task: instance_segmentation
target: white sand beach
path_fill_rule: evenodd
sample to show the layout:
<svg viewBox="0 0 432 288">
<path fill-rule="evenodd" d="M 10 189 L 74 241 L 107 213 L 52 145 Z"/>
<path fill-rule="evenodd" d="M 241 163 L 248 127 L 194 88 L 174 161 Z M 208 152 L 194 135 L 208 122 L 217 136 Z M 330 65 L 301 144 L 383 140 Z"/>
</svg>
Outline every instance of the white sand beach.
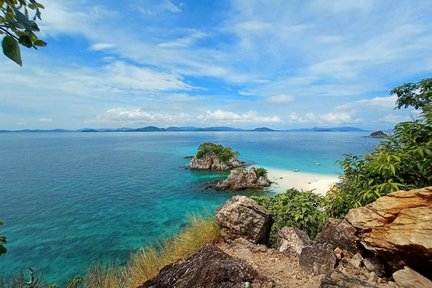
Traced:
<svg viewBox="0 0 432 288">
<path fill-rule="evenodd" d="M 268 171 L 268 176 L 269 180 L 273 182 L 272 187 L 275 191 L 281 193 L 285 192 L 288 188 L 294 188 L 305 191 L 310 190 L 320 195 L 325 195 L 328 191 L 332 185 L 339 181 L 338 175 L 324 175 L 312 173 L 297 172 L 286 170 L 276 169 L 265 167 Z"/>
</svg>

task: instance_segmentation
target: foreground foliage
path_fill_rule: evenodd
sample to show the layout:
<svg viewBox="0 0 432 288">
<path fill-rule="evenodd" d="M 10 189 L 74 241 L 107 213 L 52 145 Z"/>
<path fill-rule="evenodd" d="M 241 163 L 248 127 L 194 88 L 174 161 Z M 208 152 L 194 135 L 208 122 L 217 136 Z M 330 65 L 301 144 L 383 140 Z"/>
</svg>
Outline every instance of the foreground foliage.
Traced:
<svg viewBox="0 0 432 288">
<path fill-rule="evenodd" d="M 229 160 L 234 157 L 236 157 L 240 154 L 238 152 L 234 151 L 229 147 L 224 147 L 223 145 L 211 143 L 212 142 L 201 143 L 198 149 L 198 151 L 196 155 L 197 158 L 201 158 L 205 156 L 205 155 L 212 154 L 216 155 L 217 158 L 224 162 L 230 161 Z"/>
<path fill-rule="evenodd" d="M 409 107 L 420 109 L 420 117 L 416 120 L 397 124 L 392 133 L 387 139 L 370 152 L 359 156 L 347 155 L 340 162 L 344 172 L 340 186 L 332 188 L 325 198 L 327 211 L 330 216 L 340 218 L 345 216 L 349 209 L 362 206 L 372 202 L 378 198 L 394 191 L 425 187 L 432 185 L 432 79 L 428 78 L 416 83 L 408 83 L 393 89 L 391 93 L 397 95 L 398 99 L 396 105 L 397 109 Z"/>
<path fill-rule="evenodd" d="M 145 281 L 157 275 L 160 269 L 167 265 L 190 256 L 208 243 L 214 243 L 219 239 L 220 235 L 219 227 L 212 217 L 205 217 L 196 216 L 190 219 L 189 225 L 181 232 L 173 238 L 159 242 L 156 248 L 152 247 L 144 248 L 132 256 L 127 266 L 122 269 L 117 269 L 112 266 L 104 267 L 97 265 L 93 266 L 89 271 L 84 282 L 84 287 L 89 288 L 111 288 L 136 287 Z"/>
<path fill-rule="evenodd" d="M 312 240 L 320 230 L 327 218 L 322 207 L 322 197 L 313 193 L 310 191 L 303 192 L 292 188 L 281 194 L 277 194 L 273 196 L 258 196 L 251 197 L 260 205 L 267 209 L 272 215 L 275 222 L 272 227 L 270 235 L 270 242 L 273 247 L 276 243 L 278 231 L 285 226 L 297 228 L 306 232 Z"/>
<path fill-rule="evenodd" d="M 38 38 L 36 34 L 40 30 L 35 20 L 41 20 L 41 9 L 44 9 L 44 6 L 35 0 L 0 0 L 0 35 L 4 35 L 2 42 L 2 49 L 5 56 L 6 56 L 16 63 L 22 66 L 21 54 L 19 44 L 28 48 L 34 48 L 46 46 L 46 43 Z M 33 15 L 29 14 L 33 11 Z"/>
</svg>

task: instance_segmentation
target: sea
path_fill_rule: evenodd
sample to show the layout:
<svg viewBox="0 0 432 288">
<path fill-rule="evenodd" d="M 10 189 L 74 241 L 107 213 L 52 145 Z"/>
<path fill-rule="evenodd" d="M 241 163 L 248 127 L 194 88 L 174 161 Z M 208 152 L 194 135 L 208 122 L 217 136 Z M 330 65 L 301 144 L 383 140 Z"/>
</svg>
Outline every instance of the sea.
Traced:
<svg viewBox="0 0 432 288">
<path fill-rule="evenodd" d="M 266 167 L 327 175 L 341 174 L 341 169 L 337 161 L 343 158 L 344 153 L 363 154 L 376 146 L 379 140 L 365 137 L 369 132 L 229 132 L 143 132 L 65 133 L 0 133 L 0 220 L 5 223 L 0 229 L 0 235 L 6 235 L 8 252 L 0 257 L 0 276 L 9 277 L 16 275 L 21 271 L 27 273 L 28 267 L 33 267 L 37 274 L 42 274 L 45 282 L 63 284 L 77 275 L 83 276 L 90 265 L 97 263 L 116 265 L 124 265 L 132 253 L 144 246 L 153 245 L 160 239 L 169 238 L 184 227 L 192 216 L 198 214 L 214 214 L 214 210 L 232 196 L 234 192 L 222 192 L 207 188 L 209 182 L 226 177 L 226 173 L 191 171 L 185 168 L 191 160 L 186 157 L 195 154 L 200 143 L 211 142 L 229 146 L 240 153 L 240 159 L 252 165 L 261 165 Z M 269 195 L 276 193 L 270 189 L 254 194 Z"/>
</svg>

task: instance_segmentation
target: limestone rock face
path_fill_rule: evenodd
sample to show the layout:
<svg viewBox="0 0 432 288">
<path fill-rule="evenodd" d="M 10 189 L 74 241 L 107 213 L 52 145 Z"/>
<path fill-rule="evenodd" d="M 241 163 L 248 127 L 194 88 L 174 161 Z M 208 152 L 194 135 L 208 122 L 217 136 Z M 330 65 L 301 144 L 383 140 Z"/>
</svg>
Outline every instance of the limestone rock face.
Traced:
<svg viewBox="0 0 432 288">
<path fill-rule="evenodd" d="M 432 281 L 426 278 L 420 274 L 406 266 L 405 265 L 404 269 L 399 270 L 394 273 L 393 272 L 393 277 L 396 283 L 401 288 L 409 288 L 413 287 L 422 288 L 432 288 Z"/>
<path fill-rule="evenodd" d="M 304 247 L 311 244 L 311 241 L 306 233 L 296 228 L 288 227 L 284 227 L 278 232 L 277 239 L 277 250 L 280 252 L 285 252 L 293 254 L 299 255 Z"/>
<path fill-rule="evenodd" d="M 238 157 L 233 157 L 228 161 L 225 162 L 219 159 L 215 154 L 211 153 L 208 154 L 203 156 L 204 157 L 199 158 L 195 156 L 191 160 L 189 168 L 192 170 L 208 170 L 223 171 L 227 171 L 235 168 L 242 167 L 242 163 L 236 158 Z"/>
<path fill-rule="evenodd" d="M 185 288 L 199 287 L 218 288 L 220 287 L 225 288 L 232 287 L 236 288 L 251 287 L 272 287 L 271 283 L 258 275 L 258 272 L 245 262 L 238 260 L 227 254 L 218 248 L 212 245 L 207 245 L 187 259 L 167 266 L 161 269 L 158 275 L 142 284 L 139 288 L 164 288 L 168 287 Z"/>
<path fill-rule="evenodd" d="M 306 271 L 313 273 L 315 275 L 324 274 L 328 274 L 332 272 L 336 265 L 337 261 L 336 257 L 330 244 L 316 244 L 307 246 L 302 249 L 299 259 L 299 263 L 302 268 Z"/>
<path fill-rule="evenodd" d="M 361 208 L 351 209 L 345 219 L 357 229 L 362 245 L 368 250 L 382 256 L 387 260 L 391 269 L 395 270 L 400 269 L 407 265 L 424 274 L 429 276 L 432 272 L 425 267 L 431 267 L 432 251 L 432 186 L 420 189 L 394 192 L 378 199 L 376 201 Z"/>
<path fill-rule="evenodd" d="M 335 249 L 338 247 L 347 251 L 353 254 L 358 253 L 358 247 L 359 239 L 356 235 L 356 229 L 350 224 L 345 220 L 329 219 L 324 226 L 321 231 L 316 237 L 315 242 L 318 243 L 327 243 L 331 244 L 333 249 Z"/>
<path fill-rule="evenodd" d="M 271 181 L 265 176 L 258 176 L 253 168 L 248 171 L 241 169 L 236 169 L 232 170 L 229 176 L 226 180 L 219 182 L 215 185 L 215 189 L 228 190 L 233 190 L 256 189 L 260 189 L 271 186 Z"/>
<path fill-rule="evenodd" d="M 221 227 L 221 235 L 226 240 L 233 240 L 237 238 L 243 238 L 255 244 L 267 244 L 269 237 L 271 226 L 273 222 L 272 218 L 269 212 L 251 199 L 245 196 L 234 196 L 222 206 L 216 215 L 216 220 Z"/>
</svg>

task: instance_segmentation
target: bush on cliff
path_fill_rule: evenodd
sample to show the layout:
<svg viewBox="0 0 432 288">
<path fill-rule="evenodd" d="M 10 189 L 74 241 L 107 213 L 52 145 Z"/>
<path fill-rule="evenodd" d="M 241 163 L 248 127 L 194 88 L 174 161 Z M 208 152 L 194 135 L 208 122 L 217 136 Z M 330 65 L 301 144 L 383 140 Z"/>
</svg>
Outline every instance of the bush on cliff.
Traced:
<svg viewBox="0 0 432 288">
<path fill-rule="evenodd" d="M 397 124 L 392 133 L 387 139 L 370 152 L 360 156 L 347 155 L 340 162 L 344 172 L 340 186 L 332 188 L 325 198 L 327 212 L 330 216 L 341 218 L 345 216 L 349 209 L 365 205 L 374 201 L 378 198 L 391 192 L 403 189 L 419 188 L 432 185 L 432 77 L 416 83 L 408 83 L 393 89 L 390 93 L 397 96 L 396 109 L 411 107 L 421 110 L 420 117 L 416 120 Z"/>
<path fill-rule="evenodd" d="M 219 159 L 224 162 L 230 161 L 229 160 L 234 157 L 236 157 L 240 154 L 237 152 L 232 150 L 232 148 L 228 147 L 224 147 L 223 145 L 211 143 L 212 142 L 201 143 L 198 149 L 198 151 L 196 155 L 197 158 L 201 158 L 205 156 L 206 155 L 213 154 Z"/>
<path fill-rule="evenodd" d="M 299 191 L 293 188 L 283 193 L 270 196 L 256 196 L 250 197 L 253 199 L 260 205 L 267 209 L 272 215 L 275 221 L 272 227 L 270 235 L 270 244 L 274 246 L 276 243 L 278 231 L 285 226 L 297 228 L 306 232 L 312 240 L 320 230 L 327 218 L 322 208 L 322 197 L 313 193 L 310 191 Z"/>
<path fill-rule="evenodd" d="M 259 177 L 263 177 L 267 176 L 268 172 L 265 168 L 259 167 L 253 167 L 252 170 L 253 170 L 259 179 Z"/>
</svg>

